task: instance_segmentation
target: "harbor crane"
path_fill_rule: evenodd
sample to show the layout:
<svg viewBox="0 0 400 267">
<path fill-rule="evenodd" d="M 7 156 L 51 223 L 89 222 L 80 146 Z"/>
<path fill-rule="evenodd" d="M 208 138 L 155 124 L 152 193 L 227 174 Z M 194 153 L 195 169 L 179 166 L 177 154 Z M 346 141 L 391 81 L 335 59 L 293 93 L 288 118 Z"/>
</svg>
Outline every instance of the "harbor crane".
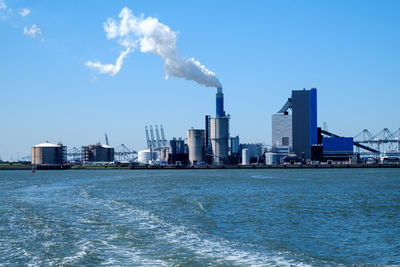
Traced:
<svg viewBox="0 0 400 267">
<path fill-rule="evenodd" d="M 163 126 L 164 125 L 160 125 L 161 134 L 162 142 L 162 146 L 166 147 L 168 145 L 167 141 L 165 137 Z"/>
<path fill-rule="evenodd" d="M 152 147 L 153 149 L 157 149 L 157 144 L 155 139 L 154 136 L 153 126 L 150 126 L 150 132 Z"/>
<path fill-rule="evenodd" d="M 159 150 L 163 147 L 167 147 L 168 145 L 167 139 L 166 139 L 164 130 L 163 125 L 155 125 L 154 128 L 151 124 L 150 126 L 145 126 L 145 132 L 146 136 L 147 148 L 151 150 L 152 151 Z M 154 135 L 154 131 L 155 129 L 155 133 Z"/>
<path fill-rule="evenodd" d="M 136 160 L 137 158 L 137 153 L 135 150 L 131 149 L 129 149 L 126 145 L 122 144 L 116 148 L 114 154 L 116 161 L 123 162 L 132 162 Z"/>
<path fill-rule="evenodd" d="M 365 129 L 355 136 L 354 137 L 354 143 L 367 144 L 371 147 L 374 148 L 381 153 L 385 152 L 394 153 L 400 153 L 400 128 L 394 132 L 390 132 L 388 128 L 385 128 L 375 135 L 367 129 Z"/>
<path fill-rule="evenodd" d="M 110 145 L 109 144 L 107 133 L 105 133 L 105 139 L 106 145 Z"/>
<path fill-rule="evenodd" d="M 153 149 L 151 140 L 150 139 L 149 134 L 149 130 L 147 126 L 145 126 L 146 140 L 148 149 L 151 150 Z"/>
<path fill-rule="evenodd" d="M 162 142 L 160 138 L 160 136 L 159 129 L 157 125 L 155 125 L 155 129 L 157 142 L 157 147 L 160 148 L 162 147 Z"/>
</svg>

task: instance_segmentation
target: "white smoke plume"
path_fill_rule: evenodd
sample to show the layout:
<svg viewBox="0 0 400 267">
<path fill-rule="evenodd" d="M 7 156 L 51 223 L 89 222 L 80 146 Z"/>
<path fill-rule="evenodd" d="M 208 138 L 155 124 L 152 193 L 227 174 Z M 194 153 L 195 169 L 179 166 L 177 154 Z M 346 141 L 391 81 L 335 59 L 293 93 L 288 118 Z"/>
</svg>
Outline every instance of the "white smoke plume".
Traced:
<svg viewBox="0 0 400 267">
<path fill-rule="evenodd" d="M 101 64 L 98 60 L 97 62 L 93 62 L 89 61 L 85 63 L 85 65 L 96 70 L 100 73 L 109 75 L 114 76 L 119 72 L 122 66 L 123 62 L 123 60 L 126 56 L 132 49 L 133 48 L 129 47 L 124 51 L 123 51 L 117 59 L 115 65 L 111 64 Z"/>
<path fill-rule="evenodd" d="M 141 52 L 145 53 L 149 52 L 162 57 L 166 76 L 175 76 L 195 81 L 200 84 L 209 87 L 222 87 L 215 74 L 193 58 L 185 58 L 179 55 L 176 45 L 176 32 L 172 31 L 168 26 L 159 22 L 157 18 L 150 17 L 144 18 L 143 16 L 139 17 L 134 16 L 130 8 L 124 7 L 119 14 L 120 21 L 116 22 L 114 19 L 110 18 L 104 23 L 104 28 L 108 39 L 113 39 L 118 38 L 120 44 L 128 48 L 135 47 L 138 43 Z M 130 51 L 127 50 L 121 54 L 117 61 L 121 58 L 121 64 L 117 70 L 113 72 L 107 72 L 103 70 L 107 66 L 111 69 L 110 65 L 103 65 L 99 62 L 96 62 L 99 72 L 114 75 L 118 72 L 122 64 L 122 60 Z M 94 63 L 88 61 L 86 65 L 92 67 Z"/>
</svg>

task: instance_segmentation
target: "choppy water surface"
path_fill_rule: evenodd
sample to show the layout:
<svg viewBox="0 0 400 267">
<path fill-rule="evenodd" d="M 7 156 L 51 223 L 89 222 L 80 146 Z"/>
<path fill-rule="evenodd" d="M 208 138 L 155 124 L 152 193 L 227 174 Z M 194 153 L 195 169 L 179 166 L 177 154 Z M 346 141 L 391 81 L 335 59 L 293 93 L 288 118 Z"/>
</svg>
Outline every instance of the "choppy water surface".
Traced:
<svg viewBox="0 0 400 267">
<path fill-rule="evenodd" d="M 396 169 L 316 170 L 216 170 L 80 171 L 76 170 L 60 171 L 39 171 L 33 175 L 27 171 L 0 171 L 0 265 L 68 265 L 195 266 L 303 266 L 396 265 L 400 265 L 400 171 Z"/>
</svg>

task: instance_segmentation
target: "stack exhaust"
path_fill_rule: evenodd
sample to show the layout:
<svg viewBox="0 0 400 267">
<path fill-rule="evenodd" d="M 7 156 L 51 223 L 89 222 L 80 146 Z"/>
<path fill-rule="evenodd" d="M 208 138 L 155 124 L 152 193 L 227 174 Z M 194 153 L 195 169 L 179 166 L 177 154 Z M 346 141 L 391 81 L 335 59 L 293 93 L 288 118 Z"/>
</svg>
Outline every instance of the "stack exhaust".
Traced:
<svg viewBox="0 0 400 267">
<path fill-rule="evenodd" d="M 217 88 L 216 99 L 216 117 L 223 117 L 225 116 L 224 105 L 224 99 L 222 91 L 222 90 L 221 86 L 220 88 Z"/>
<path fill-rule="evenodd" d="M 222 90 L 222 87 L 218 87 L 216 95 L 216 118 L 210 118 L 210 134 L 211 146 L 213 158 L 213 164 L 219 165 L 220 164 L 224 164 L 228 162 L 229 138 L 229 114 L 227 117 L 224 110 L 224 102 Z"/>
</svg>

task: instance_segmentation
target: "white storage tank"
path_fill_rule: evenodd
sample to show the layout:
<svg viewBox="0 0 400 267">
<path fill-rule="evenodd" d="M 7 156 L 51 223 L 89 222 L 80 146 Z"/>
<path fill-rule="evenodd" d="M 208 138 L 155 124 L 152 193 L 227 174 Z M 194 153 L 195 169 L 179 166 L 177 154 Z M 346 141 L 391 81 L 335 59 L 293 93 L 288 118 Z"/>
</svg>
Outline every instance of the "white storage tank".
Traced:
<svg viewBox="0 0 400 267">
<path fill-rule="evenodd" d="M 250 150 L 247 148 L 246 148 L 242 150 L 242 165 L 250 165 Z"/>
<path fill-rule="evenodd" d="M 193 165 L 196 163 L 204 161 L 204 152 L 205 134 L 205 130 L 201 129 L 191 129 L 187 131 L 187 135 L 189 155 L 189 164 Z"/>
<path fill-rule="evenodd" d="M 267 152 L 269 153 L 265 153 L 266 163 L 266 165 L 277 165 L 279 164 L 280 156 L 278 153 Z"/>
<path fill-rule="evenodd" d="M 138 152 L 138 162 L 140 163 L 149 164 L 152 160 L 150 149 L 144 149 L 146 150 L 142 150 Z M 154 152 L 153 153 L 154 155 Z"/>
</svg>

